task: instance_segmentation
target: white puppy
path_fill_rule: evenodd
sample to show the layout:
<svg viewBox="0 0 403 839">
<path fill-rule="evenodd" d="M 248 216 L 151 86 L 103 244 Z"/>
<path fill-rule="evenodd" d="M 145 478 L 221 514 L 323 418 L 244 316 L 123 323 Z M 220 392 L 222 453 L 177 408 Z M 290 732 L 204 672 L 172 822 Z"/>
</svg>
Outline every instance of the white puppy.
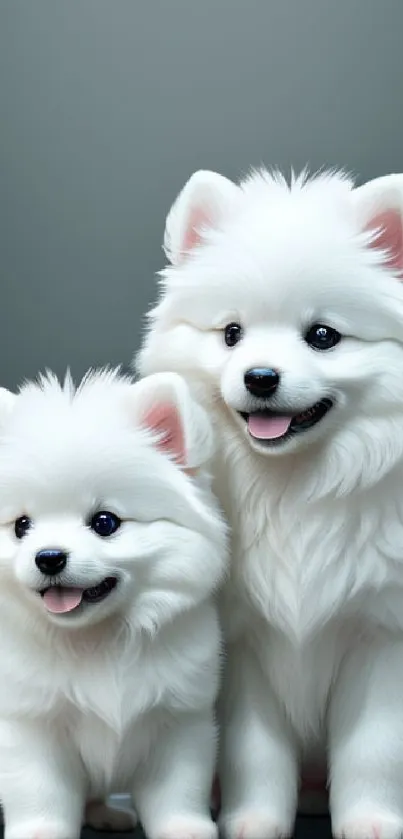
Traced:
<svg viewBox="0 0 403 839">
<path fill-rule="evenodd" d="M 52 375 L 25 386 L 17 397 L 3 390 L 0 395 L 0 786 L 5 815 L 5 839 L 74 839 L 79 836 L 85 803 L 90 802 L 87 813 L 91 822 L 116 825 L 116 818 L 98 801 L 112 792 L 132 792 L 137 812 L 150 839 L 213 839 L 217 831 L 209 816 L 209 796 L 216 752 L 213 710 L 219 679 L 220 635 L 213 595 L 226 569 L 226 528 L 211 489 L 206 465 L 212 452 L 212 433 L 206 414 L 192 401 L 185 383 L 175 374 L 161 374 L 134 385 L 113 371 L 88 375 L 76 391 L 68 377 L 62 387 Z"/>
<path fill-rule="evenodd" d="M 384 177 L 357 189 L 342 175 L 326 173 L 312 179 L 294 178 L 289 187 L 281 177 L 262 171 L 237 186 L 217 174 L 199 171 L 185 186 L 167 220 L 165 248 L 172 265 L 162 273 L 162 297 L 150 317 L 150 330 L 137 363 L 141 373 L 171 369 L 183 373 L 212 415 L 221 449 L 216 464 L 217 489 L 234 531 L 232 569 L 223 609 L 228 641 L 228 665 L 222 702 L 223 728 L 220 773 L 223 794 L 222 825 L 229 839 L 270 839 L 291 834 L 302 768 L 314 778 L 328 756 L 331 810 L 334 834 L 345 839 L 398 839 L 403 831 L 403 285 L 397 280 L 403 265 L 403 175 Z"/>
</svg>

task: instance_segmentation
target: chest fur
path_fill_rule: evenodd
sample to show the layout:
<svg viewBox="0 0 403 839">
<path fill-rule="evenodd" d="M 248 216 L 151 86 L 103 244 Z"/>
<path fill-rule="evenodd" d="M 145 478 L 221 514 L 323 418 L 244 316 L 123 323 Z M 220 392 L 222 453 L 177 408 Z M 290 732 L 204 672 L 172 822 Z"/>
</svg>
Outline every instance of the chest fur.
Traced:
<svg viewBox="0 0 403 839">
<path fill-rule="evenodd" d="M 72 709 L 70 730 L 69 734 L 77 752 L 81 756 L 82 764 L 86 767 L 88 780 L 91 786 L 91 797 L 103 796 L 112 792 L 131 792 L 131 785 L 134 775 L 146 760 L 159 734 L 161 725 L 169 723 L 170 717 L 160 709 L 148 712 L 141 717 L 128 720 L 122 730 L 116 730 L 94 713 L 84 715 L 76 709 Z"/>
<path fill-rule="evenodd" d="M 228 588 L 228 603 L 237 600 L 249 623 L 256 613 L 275 629 L 282 632 L 298 646 L 322 630 L 331 620 L 348 620 L 350 616 L 366 611 L 372 596 L 376 593 L 379 605 L 388 599 L 394 587 L 403 590 L 403 515 L 399 505 L 380 492 L 338 499 L 308 499 L 293 490 L 275 491 L 267 481 L 264 487 L 256 485 L 247 492 L 228 487 L 224 497 L 233 532 L 232 565 Z"/>
<path fill-rule="evenodd" d="M 325 739 L 326 721 L 326 714 L 333 687 L 338 675 L 340 666 L 345 656 L 360 639 L 360 628 L 355 620 L 343 623 L 332 622 L 319 634 L 302 643 L 296 644 L 283 633 L 269 628 L 266 624 L 257 622 L 249 635 L 253 653 L 264 675 L 278 699 L 300 740 L 301 744 L 323 743 Z"/>
</svg>

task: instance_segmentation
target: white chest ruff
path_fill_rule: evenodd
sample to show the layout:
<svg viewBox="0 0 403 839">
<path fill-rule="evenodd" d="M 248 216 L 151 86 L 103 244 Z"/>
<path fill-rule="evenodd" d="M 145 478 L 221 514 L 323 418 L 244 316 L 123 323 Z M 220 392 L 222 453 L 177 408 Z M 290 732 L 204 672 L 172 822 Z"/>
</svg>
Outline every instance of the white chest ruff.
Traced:
<svg viewBox="0 0 403 839">
<path fill-rule="evenodd" d="M 344 656 L 363 638 L 381 632 L 398 632 L 403 638 L 403 620 L 400 607 L 403 585 L 402 562 L 398 559 L 403 556 L 403 525 L 396 504 L 386 504 L 387 495 L 351 496 L 345 499 L 312 501 L 301 498 L 294 491 L 271 491 L 269 482 L 246 493 L 239 480 L 234 486 L 232 497 L 227 494 L 224 500 L 233 526 L 233 560 L 230 578 L 223 602 L 223 612 L 229 639 L 244 638 L 258 658 L 263 677 L 268 679 L 291 721 L 303 740 L 320 738 L 330 692 Z"/>
</svg>

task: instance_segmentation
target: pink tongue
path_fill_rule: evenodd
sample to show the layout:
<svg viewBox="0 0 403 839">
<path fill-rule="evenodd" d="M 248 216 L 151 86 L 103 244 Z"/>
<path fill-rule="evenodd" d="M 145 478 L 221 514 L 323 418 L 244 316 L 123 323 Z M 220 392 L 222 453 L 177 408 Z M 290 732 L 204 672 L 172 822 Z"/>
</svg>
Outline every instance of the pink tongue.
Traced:
<svg viewBox="0 0 403 839">
<path fill-rule="evenodd" d="M 292 420 L 292 416 L 268 416 L 261 414 L 250 414 L 248 420 L 248 430 L 252 437 L 265 440 L 279 438 L 286 433 Z"/>
<path fill-rule="evenodd" d="M 83 589 L 70 587 L 50 587 L 44 594 L 42 598 L 47 609 L 50 612 L 58 614 L 70 612 L 80 604 L 83 596 Z"/>
</svg>

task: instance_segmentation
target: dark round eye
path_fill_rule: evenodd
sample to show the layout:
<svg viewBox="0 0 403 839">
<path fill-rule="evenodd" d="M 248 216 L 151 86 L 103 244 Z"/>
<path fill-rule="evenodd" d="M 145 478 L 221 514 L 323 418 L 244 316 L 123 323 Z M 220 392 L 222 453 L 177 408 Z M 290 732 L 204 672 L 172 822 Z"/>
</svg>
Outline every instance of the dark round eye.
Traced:
<svg viewBox="0 0 403 839">
<path fill-rule="evenodd" d="M 99 536 L 103 538 L 109 537 L 118 530 L 121 525 L 121 521 L 118 516 L 111 512 L 107 511 L 100 511 L 92 517 L 89 523 L 90 528 Z"/>
<path fill-rule="evenodd" d="M 313 324 L 304 336 L 304 339 L 309 346 L 316 350 L 329 350 L 338 344 L 343 336 L 335 329 L 324 324 Z"/>
<path fill-rule="evenodd" d="M 18 539 L 22 539 L 27 532 L 30 528 L 32 524 L 31 519 L 25 515 L 18 518 L 15 522 L 14 526 L 15 534 Z"/>
<path fill-rule="evenodd" d="M 224 332 L 224 336 L 225 342 L 228 347 L 232 347 L 236 345 L 240 341 L 242 337 L 242 329 L 239 323 L 233 322 L 226 326 Z"/>
</svg>

